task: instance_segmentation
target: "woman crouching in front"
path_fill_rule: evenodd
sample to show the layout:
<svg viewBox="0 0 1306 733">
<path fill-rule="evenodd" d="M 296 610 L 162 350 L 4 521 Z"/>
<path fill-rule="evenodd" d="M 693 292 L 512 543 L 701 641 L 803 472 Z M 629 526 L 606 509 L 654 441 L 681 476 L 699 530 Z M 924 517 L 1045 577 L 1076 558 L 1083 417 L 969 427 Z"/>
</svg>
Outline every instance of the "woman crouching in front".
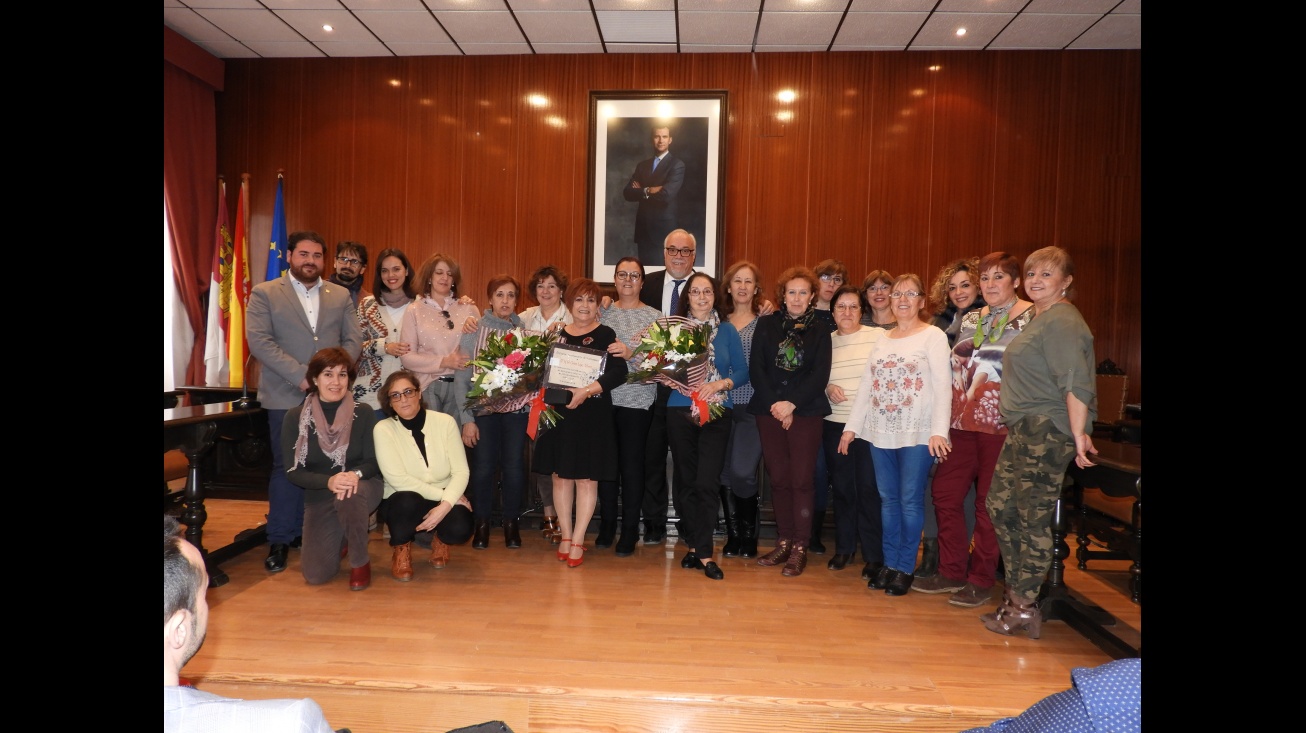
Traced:
<svg viewBox="0 0 1306 733">
<path fill-rule="evenodd" d="M 376 424 L 374 431 L 377 461 L 384 478 L 384 496 L 379 515 L 389 528 L 392 551 L 392 576 L 399 581 L 412 580 L 411 544 L 429 537 L 432 551 L 429 563 L 437 569 L 445 568 L 449 559 L 448 545 L 466 543 L 474 530 L 470 503 L 464 495 L 470 478 L 470 471 L 458 426 L 454 418 L 444 413 L 428 410 L 416 374 L 403 370 L 390 374 L 382 388 L 381 397 L 387 418 Z"/>
<path fill-rule="evenodd" d="M 293 457 L 287 476 L 292 483 L 306 490 L 301 571 L 308 584 L 323 584 L 338 575 L 341 558 L 347 555 L 351 569 L 350 590 L 363 590 L 370 585 L 371 572 L 368 551 L 369 517 L 381 500 L 382 482 L 373 443 L 374 411 L 367 405 L 353 401 L 352 384 L 356 374 L 353 358 L 342 348 L 327 348 L 316 353 L 309 362 L 306 377 L 309 386 L 305 402 L 287 412 L 281 436 L 284 456 Z"/>
</svg>

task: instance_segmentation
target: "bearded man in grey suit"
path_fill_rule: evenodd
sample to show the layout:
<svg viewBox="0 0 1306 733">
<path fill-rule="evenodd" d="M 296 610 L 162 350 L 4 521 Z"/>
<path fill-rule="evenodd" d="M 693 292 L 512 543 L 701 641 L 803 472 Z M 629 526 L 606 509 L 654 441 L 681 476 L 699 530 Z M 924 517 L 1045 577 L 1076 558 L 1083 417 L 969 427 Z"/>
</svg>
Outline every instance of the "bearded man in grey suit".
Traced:
<svg viewBox="0 0 1306 733">
<path fill-rule="evenodd" d="M 340 346 L 356 361 L 362 349 L 363 336 L 349 289 L 323 280 L 325 241 L 317 232 L 299 231 L 288 236 L 289 268 L 285 275 L 253 287 L 246 311 L 246 333 L 250 354 L 263 365 L 258 391 L 259 400 L 268 414 L 270 444 L 273 462 L 269 485 L 269 507 L 267 529 L 270 551 L 264 567 L 273 573 L 285 570 L 289 547 L 301 537 L 304 509 L 303 491 L 288 480 L 281 445 L 282 427 L 287 411 L 303 402 L 308 385 L 306 377 L 308 361 L 321 349 Z"/>
</svg>

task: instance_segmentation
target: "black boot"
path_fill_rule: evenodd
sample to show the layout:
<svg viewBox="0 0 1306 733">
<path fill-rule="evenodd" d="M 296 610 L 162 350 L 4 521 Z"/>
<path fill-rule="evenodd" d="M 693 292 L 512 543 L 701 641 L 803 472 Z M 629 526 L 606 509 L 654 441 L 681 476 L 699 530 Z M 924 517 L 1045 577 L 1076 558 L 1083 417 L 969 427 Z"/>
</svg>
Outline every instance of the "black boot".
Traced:
<svg viewBox="0 0 1306 733">
<path fill-rule="evenodd" d="M 735 505 L 739 542 L 738 557 L 753 558 L 758 556 L 757 540 L 760 528 L 758 523 L 760 498 L 756 496 L 745 498 L 736 498 Z"/>
<path fill-rule="evenodd" d="M 807 545 L 807 552 L 815 554 L 824 554 L 826 549 L 821 540 L 823 526 L 826 515 L 826 511 L 823 510 L 814 512 L 810 539 Z"/>
<path fill-rule="evenodd" d="M 938 569 L 939 551 L 938 540 L 937 538 L 926 538 L 922 540 L 922 551 L 920 561 L 913 574 L 915 577 L 924 578 L 932 576 L 936 574 Z"/>
<path fill-rule="evenodd" d="M 738 519 L 736 498 L 728 487 L 720 487 L 719 492 L 722 505 L 727 536 L 727 540 L 723 548 L 723 556 L 728 557 L 734 557 L 739 555 L 741 539 L 739 535 Z"/>
</svg>

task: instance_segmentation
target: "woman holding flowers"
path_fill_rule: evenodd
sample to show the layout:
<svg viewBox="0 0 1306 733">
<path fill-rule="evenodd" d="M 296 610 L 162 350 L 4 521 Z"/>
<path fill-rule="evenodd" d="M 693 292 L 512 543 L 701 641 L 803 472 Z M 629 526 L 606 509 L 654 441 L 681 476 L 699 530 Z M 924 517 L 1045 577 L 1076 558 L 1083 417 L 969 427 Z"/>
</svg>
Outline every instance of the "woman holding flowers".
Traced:
<svg viewBox="0 0 1306 733">
<path fill-rule="evenodd" d="M 513 550 L 522 547 L 518 522 L 526 482 L 524 453 L 530 393 L 521 392 L 516 399 L 497 399 L 484 406 L 465 408 L 460 419 L 462 440 L 465 446 L 472 449 L 471 487 L 474 511 L 473 549 L 488 548 L 497 473 L 501 472 L 503 533 L 506 547 Z M 515 313 L 521 284 L 509 274 L 499 274 L 490 279 L 486 291 L 491 306 L 485 310 L 478 331 L 462 336 L 460 351 L 479 356 L 485 353 L 490 336 L 506 352 L 501 356 L 495 355 L 495 369 L 501 366 L 515 374 L 523 366 L 529 354 L 520 348 L 522 321 Z M 471 391 L 474 372 L 484 374 L 485 367 L 469 365 L 456 373 L 455 394 L 466 395 Z"/>
<path fill-rule="evenodd" d="M 627 368 L 625 360 L 608 358 L 603 374 L 594 381 L 579 387 L 570 387 L 571 400 L 561 412 L 562 418 L 556 426 L 538 436 L 532 471 L 552 475 L 554 500 L 559 513 L 562 535 L 557 555 L 571 567 L 583 564 L 584 536 L 596 509 L 598 481 L 614 481 L 618 475 L 616 438 L 612 430 L 612 406 L 611 391 L 625 383 Z M 582 278 L 570 283 L 563 301 L 570 311 L 573 320 L 559 331 L 558 342 L 604 352 L 618 339 L 613 329 L 598 322 L 601 289 L 592 279 Z"/>
<path fill-rule="evenodd" d="M 569 283 L 567 274 L 550 263 L 535 269 L 527 285 L 538 305 L 526 308 L 520 314 L 525 329 L 540 333 L 555 332 L 572 321 L 571 315 L 562 300 Z M 535 474 L 531 478 L 539 495 L 543 510 L 542 535 L 553 544 L 559 544 L 562 535 L 557 523 L 557 515 L 552 496 L 552 478 L 546 475 Z M 532 455 L 536 445 L 532 441 Z"/>
<path fill-rule="evenodd" d="M 792 267 L 784 271 L 777 282 L 777 296 L 785 307 L 758 320 L 748 367 L 755 393 L 747 408 L 756 418 L 771 481 L 778 536 L 776 548 L 756 562 L 764 567 L 784 564 L 782 574 L 789 577 L 799 576 L 805 569 L 812 522 L 816 457 L 821 445 L 823 417 L 832 411 L 824 392 L 831 370 L 831 336 L 828 327 L 817 322 L 813 303 L 817 294 L 818 278 L 809 267 Z"/>
<path fill-rule="evenodd" d="M 683 496 L 674 496 L 680 523 L 680 534 L 689 551 L 680 562 L 685 569 L 702 569 L 709 579 L 720 580 L 725 576 L 713 557 L 713 538 L 719 502 L 718 486 L 730 433 L 732 403 L 729 390 L 748 381 L 748 371 L 739 334 L 727 319 L 723 322 L 715 306 L 717 283 L 710 275 L 698 271 L 687 281 L 676 309 L 676 315 L 690 319 L 701 327 L 693 331 L 689 351 L 705 355 L 706 367 L 701 383 L 693 380 L 671 392 L 668 402 L 668 440 Z M 720 404 L 722 411 L 709 407 L 709 403 Z M 670 334 L 674 340 L 677 332 L 673 325 Z"/>
<path fill-rule="evenodd" d="M 615 553 L 619 558 L 632 555 L 639 537 L 639 521 L 644 492 L 644 468 L 645 444 L 652 418 L 651 408 L 656 394 L 656 386 L 652 384 L 626 384 L 613 390 L 613 427 L 617 439 L 622 513 L 620 525 L 620 538 L 616 544 Z M 601 311 L 600 321 L 614 330 L 618 339 L 606 349 L 613 357 L 627 361 L 628 369 L 644 332 L 662 313 L 639 300 L 639 295 L 644 277 L 644 267 L 637 257 L 624 257 L 615 265 L 614 278 L 618 298 L 609 307 Z M 617 481 L 601 481 L 598 486 L 601 521 L 595 547 L 605 548 L 617 526 Z"/>
</svg>

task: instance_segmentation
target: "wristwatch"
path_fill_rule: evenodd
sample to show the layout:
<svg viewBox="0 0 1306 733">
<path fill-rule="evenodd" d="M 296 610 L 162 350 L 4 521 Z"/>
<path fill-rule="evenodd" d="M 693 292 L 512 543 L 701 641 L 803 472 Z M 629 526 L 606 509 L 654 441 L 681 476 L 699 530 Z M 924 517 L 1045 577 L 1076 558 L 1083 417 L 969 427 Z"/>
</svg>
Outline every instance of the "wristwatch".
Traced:
<svg viewBox="0 0 1306 733">
<path fill-rule="evenodd" d="M 360 470 L 356 469 L 352 472 L 355 473 L 360 480 L 364 479 L 363 478 L 363 474 Z"/>
</svg>

